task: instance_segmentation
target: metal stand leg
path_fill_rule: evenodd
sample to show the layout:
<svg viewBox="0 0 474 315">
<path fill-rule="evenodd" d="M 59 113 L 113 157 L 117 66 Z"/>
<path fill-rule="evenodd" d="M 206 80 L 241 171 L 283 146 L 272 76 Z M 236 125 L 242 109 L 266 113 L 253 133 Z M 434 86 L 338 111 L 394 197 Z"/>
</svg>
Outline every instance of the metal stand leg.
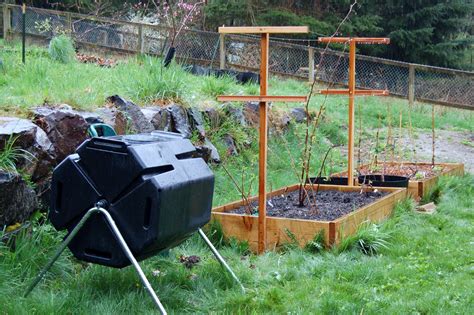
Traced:
<svg viewBox="0 0 474 315">
<path fill-rule="evenodd" d="M 245 289 L 244 287 L 238 278 L 223 258 L 214 246 L 210 241 L 205 234 L 202 229 L 198 230 L 200 236 L 201 236 L 214 255 L 220 263 L 231 275 L 234 279 L 240 286 L 243 292 L 244 293 L 245 293 Z"/>
<path fill-rule="evenodd" d="M 93 213 L 100 213 L 104 215 L 113 231 L 124 252 L 131 262 L 136 270 L 143 284 L 158 308 L 161 314 L 166 315 L 167 313 L 156 294 L 137 261 L 130 250 L 113 219 L 107 210 L 100 207 L 96 207 L 90 209 L 84 216 L 60 246 L 54 255 L 34 280 L 28 288 L 24 296 L 26 297 L 36 286 L 59 257 L 64 250 L 78 232 Z"/>
</svg>

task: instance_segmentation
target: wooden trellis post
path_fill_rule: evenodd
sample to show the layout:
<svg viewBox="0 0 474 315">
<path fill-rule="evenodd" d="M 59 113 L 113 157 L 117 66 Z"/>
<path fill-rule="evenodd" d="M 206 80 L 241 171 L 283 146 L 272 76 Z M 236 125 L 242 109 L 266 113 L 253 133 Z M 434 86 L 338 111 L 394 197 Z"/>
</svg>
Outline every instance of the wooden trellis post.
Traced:
<svg viewBox="0 0 474 315">
<path fill-rule="evenodd" d="M 308 27 L 219 27 L 219 33 L 224 34 L 228 33 L 235 34 L 261 34 L 261 53 L 260 76 L 260 96 L 218 96 L 219 101 L 259 101 L 259 186 L 258 195 L 258 253 L 263 253 L 266 249 L 266 184 L 267 152 L 268 122 L 267 112 L 268 110 L 267 102 L 307 102 L 307 96 L 271 96 L 267 95 L 268 89 L 268 78 L 269 40 L 270 34 L 309 33 Z"/>
<path fill-rule="evenodd" d="M 348 139 L 348 186 L 354 186 L 354 123 L 355 117 L 354 100 L 355 96 L 370 95 L 374 96 L 376 95 L 385 96 L 389 94 L 388 90 L 356 90 L 355 77 L 356 73 L 355 69 L 356 53 L 356 44 L 390 44 L 390 38 L 362 38 L 354 37 L 356 38 L 344 37 L 322 37 L 317 40 L 323 43 L 349 43 L 350 47 L 349 56 L 349 76 L 348 89 L 330 89 L 320 90 L 321 94 L 349 95 L 349 116 Z"/>
</svg>

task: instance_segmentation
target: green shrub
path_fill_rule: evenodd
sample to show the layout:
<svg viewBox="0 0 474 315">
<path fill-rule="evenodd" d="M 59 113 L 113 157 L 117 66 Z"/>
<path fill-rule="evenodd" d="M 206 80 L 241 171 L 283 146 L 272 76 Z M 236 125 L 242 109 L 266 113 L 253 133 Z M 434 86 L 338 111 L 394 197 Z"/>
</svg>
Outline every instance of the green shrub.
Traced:
<svg viewBox="0 0 474 315">
<path fill-rule="evenodd" d="M 63 35 L 53 37 L 50 42 L 48 51 L 51 59 L 64 63 L 69 63 L 75 60 L 75 51 L 72 39 L 69 36 Z"/>
</svg>

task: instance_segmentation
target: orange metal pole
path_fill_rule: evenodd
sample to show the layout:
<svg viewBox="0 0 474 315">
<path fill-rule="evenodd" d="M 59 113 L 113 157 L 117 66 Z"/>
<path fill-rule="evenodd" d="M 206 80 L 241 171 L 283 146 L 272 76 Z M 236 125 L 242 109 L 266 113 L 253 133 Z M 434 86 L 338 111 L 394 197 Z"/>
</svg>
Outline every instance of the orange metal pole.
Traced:
<svg viewBox="0 0 474 315">
<path fill-rule="evenodd" d="M 354 107 L 355 89 L 355 62 L 356 42 L 352 40 L 350 42 L 349 69 L 349 106 L 348 110 L 349 116 L 349 124 L 348 131 L 349 135 L 348 140 L 348 186 L 353 186 L 354 184 L 353 176 L 354 164 L 354 131 L 355 111 Z"/>
<path fill-rule="evenodd" d="M 267 114 L 267 103 L 263 101 L 259 103 L 259 119 L 260 123 L 259 130 L 259 193 L 258 200 L 259 206 L 258 229 L 258 253 L 260 254 L 265 252 L 266 248 L 266 181 L 267 157 L 267 131 L 268 127 L 267 125 L 268 121 Z M 269 34 L 265 33 L 261 35 L 261 56 L 260 79 L 260 96 L 267 96 L 268 84 L 268 68 Z"/>
</svg>

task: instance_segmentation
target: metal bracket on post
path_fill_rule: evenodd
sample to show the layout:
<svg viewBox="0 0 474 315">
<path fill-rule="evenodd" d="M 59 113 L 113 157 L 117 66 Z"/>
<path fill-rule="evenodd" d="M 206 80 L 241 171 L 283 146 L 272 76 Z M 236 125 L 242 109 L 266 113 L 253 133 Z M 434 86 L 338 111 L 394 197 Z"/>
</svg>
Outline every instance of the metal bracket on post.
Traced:
<svg viewBox="0 0 474 315">
<path fill-rule="evenodd" d="M 49 270 L 86 222 L 94 213 L 101 213 L 105 217 L 122 249 L 133 265 L 137 272 L 143 284 L 150 295 L 161 314 L 166 315 L 167 313 L 156 294 L 137 261 L 133 255 L 121 233 L 111 215 L 106 209 L 102 208 L 106 203 L 99 203 L 93 208 L 89 209 L 79 222 L 62 243 L 53 256 L 33 281 L 25 292 L 24 297 L 27 297 L 42 279 L 48 270 Z M 231 275 L 235 281 L 239 284 L 243 292 L 245 293 L 245 288 L 235 274 L 228 265 L 201 229 L 199 229 L 198 232 L 219 262 Z"/>
<path fill-rule="evenodd" d="M 62 243 L 54 255 L 30 285 L 27 290 L 24 296 L 26 297 L 36 286 L 41 280 L 54 263 L 86 222 L 94 213 L 100 213 L 104 215 L 122 249 L 133 265 L 146 289 L 149 293 L 161 314 L 166 315 L 167 313 L 156 294 L 137 261 L 133 255 L 122 235 L 115 223 L 109 212 L 98 204 L 96 207 L 92 208 L 83 216 L 81 220 Z"/>
</svg>

